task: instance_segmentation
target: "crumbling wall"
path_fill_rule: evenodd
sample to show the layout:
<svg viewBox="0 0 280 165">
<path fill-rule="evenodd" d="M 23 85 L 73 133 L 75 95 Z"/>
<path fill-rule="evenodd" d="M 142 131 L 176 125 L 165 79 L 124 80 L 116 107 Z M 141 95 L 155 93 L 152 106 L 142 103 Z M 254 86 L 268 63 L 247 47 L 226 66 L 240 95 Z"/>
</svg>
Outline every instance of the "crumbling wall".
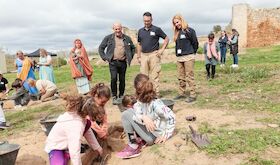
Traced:
<svg viewBox="0 0 280 165">
<path fill-rule="evenodd" d="M 248 4 L 236 4 L 238 5 L 233 5 L 232 10 L 232 28 L 236 28 L 240 35 L 239 39 L 239 43 L 240 47 L 259 47 L 272 45 L 276 44 L 280 44 L 280 8 L 264 9 L 255 9 L 251 8 Z"/>
<path fill-rule="evenodd" d="M 275 44 L 280 43 L 280 8 L 276 8 L 274 9 L 250 9 L 248 15 L 248 39 L 247 37 L 248 42 L 247 46 L 250 47 L 259 47 L 271 45 Z"/>
</svg>

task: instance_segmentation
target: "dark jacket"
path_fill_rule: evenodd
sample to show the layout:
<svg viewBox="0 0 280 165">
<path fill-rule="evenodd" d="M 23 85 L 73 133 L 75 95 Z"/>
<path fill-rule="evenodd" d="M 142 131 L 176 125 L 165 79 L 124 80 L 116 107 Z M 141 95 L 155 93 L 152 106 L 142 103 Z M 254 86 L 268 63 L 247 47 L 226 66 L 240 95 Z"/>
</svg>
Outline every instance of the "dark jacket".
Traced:
<svg viewBox="0 0 280 165">
<path fill-rule="evenodd" d="M 234 55 L 238 53 L 238 37 L 239 36 L 235 35 L 231 38 L 230 50 L 230 54 Z"/>
<path fill-rule="evenodd" d="M 176 40 L 176 44 L 175 48 L 176 56 L 180 56 L 192 54 L 196 54 L 198 47 L 199 44 L 197 38 L 195 30 L 189 27 L 187 30 L 181 30 L 178 35 Z M 178 53 L 178 49 L 181 49 L 181 53 L 179 55 Z M 182 36 L 184 37 L 181 37 Z"/>
<path fill-rule="evenodd" d="M 106 61 L 111 62 L 114 54 L 115 44 L 115 35 L 114 33 L 105 37 L 101 43 L 99 47 L 99 54 L 104 61 Z M 135 47 L 130 37 L 124 34 L 123 35 L 123 40 L 125 48 L 125 54 L 127 63 L 130 65 L 131 61 L 132 60 L 135 53 Z M 106 53 L 105 51 L 106 48 Z"/>
<path fill-rule="evenodd" d="M 27 90 L 24 89 L 24 87 L 19 88 L 14 94 L 13 92 L 13 95 L 9 97 L 10 100 L 14 100 L 15 101 L 15 105 L 21 105 L 23 106 L 28 104 L 30 100 L 30 96 Z"/>
<path fill-rule="evenodd" d="M 226 35 L 224 38 L 220 37 L 218 41 L 220 45 L 220 48 L 225 47 L 227 46 L 228 38 Z"/>
</svg>

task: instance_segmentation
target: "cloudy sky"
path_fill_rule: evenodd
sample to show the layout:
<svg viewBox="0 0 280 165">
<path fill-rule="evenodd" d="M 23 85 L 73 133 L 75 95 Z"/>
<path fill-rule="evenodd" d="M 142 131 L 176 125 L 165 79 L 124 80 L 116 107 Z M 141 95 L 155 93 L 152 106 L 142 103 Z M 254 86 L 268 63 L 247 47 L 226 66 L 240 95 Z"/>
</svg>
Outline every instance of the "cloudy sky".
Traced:
<svg viewBox="0 0 280 165">
<path fill-rule="evenodd" d="M 187 21 L 196 31 L 198 35 L 204 35 L 211 31 L 213 26 L 218 24 L 224 26 L 230 22 L 231 18 L 231 8 L 233 4 L 240 3 L 248 3 L 255 8 L 267 8 L 280 7 L 280 1 L 272 0 L 186 0 L 92 0 L 0 0 L 0 47 L 9 53 L 14 54 L 16 50 L 22 50 L 29 53 L 38 48 L 45 48 L 50 51 L 68 50 L 72 47 L 72 43 L 75 38 L 80 38 L 88 50 L 96 49 L 104 36 L 112 32 L 111 27 L 114 22 L 121 22 L 123 25 L 133 29 L 138 29 L 143 26 L 142 17 L 143 12 L 148 11 L 152 12 L 154 21 L 153 24 L 160 27 L 172 38 L 172 30 L 171 19 L 177 13 L 181 13 Z"/>
</svg>

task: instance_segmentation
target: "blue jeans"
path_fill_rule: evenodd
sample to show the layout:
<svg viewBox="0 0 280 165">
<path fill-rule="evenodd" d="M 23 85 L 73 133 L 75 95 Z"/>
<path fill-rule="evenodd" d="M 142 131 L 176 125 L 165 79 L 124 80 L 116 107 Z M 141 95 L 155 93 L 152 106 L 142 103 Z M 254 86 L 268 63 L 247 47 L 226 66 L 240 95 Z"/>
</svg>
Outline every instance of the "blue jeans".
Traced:
<svg viewBox="0 0 280 165">
<path fill-rule="evenodd" d="M 220 47 L 221 55 L 221 59 L 220 60 L 221 64 L 225 64 L 226 60 L 226 56 L 227 48 L 225 47 Z"/>
<path fill-rule="evenodd" d="M 233 57 L 233 62 L 234 64 L 238 65 L 238 54 L 234 54 Z"/>
</svg>

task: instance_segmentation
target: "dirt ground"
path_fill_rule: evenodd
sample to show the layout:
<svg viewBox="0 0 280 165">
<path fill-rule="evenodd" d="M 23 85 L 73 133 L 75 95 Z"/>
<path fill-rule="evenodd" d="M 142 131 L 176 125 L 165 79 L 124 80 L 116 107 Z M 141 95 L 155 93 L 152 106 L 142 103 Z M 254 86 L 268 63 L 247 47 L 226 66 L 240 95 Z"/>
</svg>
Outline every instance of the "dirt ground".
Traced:
<svg viewBox="0 0 280 165">
<path fill-rule="evenodd" d="M 192 125 L 196 130 L 201 123 L 206 122 L 214 128 L 225 127 L 231 129 L 233 129 L 267 128 L 267 125 L 256 121 L 255 118 L 270 116 L 270 114 L 264 112 L 262 113 L 255 113 L 244 111 L 215 110 L 209 109 L 196 109 L 191 107 L 193 106 L 183 102 L 175 102 L 174 111 L 176 114 L 176 126 L 177 134 L 169 140 L 163 145 L 147 147 L 143 149 L 141 154 L 139 157 L 127 160 L 120 159 L 115 156 L 116 152 L 112 153 L 110 158 L 107 163 L 111 165 L 143 165 L 141 164 L 150 165 L 156 165 L 158 164 L 163 165 L 178 164 L 201 165 L 225 165 L 223 164 L 232 165 L 240 164 L 245 161 L 249 155 L 245 154 L 237 154 L 218 157 L 210 156 L 205 152 L 198 149 L 190 141 L 186 143 L 182 138 L 180 132 L 188 129 L 188 125 Z M 46 139 L 46 136 L 42 130 L 40 129 L 35 131 L 23 132 L 18 135 L 12 135 L 9 139 L 9 143 L 16 143 L 21 145 L 16 164 L 19 165 L 27 165 L 31 164 L 41 165 L 48 164 L 48 156 L 44 151 L 44 143 Z M 119 111 L 117 106 L 113 106 L 110 101 L 106 108 L 109 115 L 109 121 L 112 122 L 120 121 L 121 112 Z M 262 152 L 263 158 L 268 158 L 276 161 L 280 153 L 280 149 L 270 148 Z M 186 121 L 184 117 L 189 115 L 195 115 L 198 119 L 193 122 Z M 179 144 L 182 146 L 178 149 L 174 144 Z M 38 127 L 39 129 L 39 122 Z"/>
</svg>

